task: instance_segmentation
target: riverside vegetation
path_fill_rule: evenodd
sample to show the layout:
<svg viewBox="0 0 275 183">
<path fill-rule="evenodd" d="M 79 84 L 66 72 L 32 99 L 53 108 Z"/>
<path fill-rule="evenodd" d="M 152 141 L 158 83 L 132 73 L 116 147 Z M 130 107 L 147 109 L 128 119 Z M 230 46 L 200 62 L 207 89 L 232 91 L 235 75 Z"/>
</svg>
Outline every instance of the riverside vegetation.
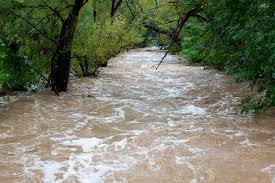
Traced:
<svg viewBox="0 0 275 183">
<path fill-rule="evenodd" d="M 57 94 L 68 89 L 69 76 L 79 77 L 96 76 L 100 67 L 105 67 L 109 59 L 122 51 L 133 48 L 149 46 L 158 46 L 166 48 L 171 52 L 179 54 L 191 62 L 222 70 L 226 73 L 234 76 L 237 82 L 249 81 L 251 88 L 258 90 L 259 95 L 248 96 L 243 99 L 242 106 L 244 112 L 262 112 L 275 105 L 275 46 L 274 39 L 275 35 L 274 0 L 251 0 L 247 1 L 231 0 L 88 0 L 69 0 L 65 1 L 47 0 L 1 0 L 0 5 L 0 91 L 1 95 L 8 95 L 14 91 L 36 91 L 42 87 L 48 86 Z"/>
</svg>

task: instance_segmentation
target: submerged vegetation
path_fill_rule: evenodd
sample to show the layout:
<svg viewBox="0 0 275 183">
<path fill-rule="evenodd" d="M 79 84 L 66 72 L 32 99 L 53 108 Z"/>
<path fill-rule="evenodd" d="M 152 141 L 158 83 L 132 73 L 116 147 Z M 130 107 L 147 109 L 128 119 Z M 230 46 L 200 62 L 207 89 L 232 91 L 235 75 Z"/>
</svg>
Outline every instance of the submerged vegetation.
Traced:
<svg viewBox="0 0 275 183">
<path fill-rule="evenodd" d="M 106 67 L 108 59 L 122 51 L 137 47 L 158 46 L 165 48 L 174 53 L 178 53 L 192 62 L 223 70 L 228 74 L 234 75 L 237 82 L 250 81 L 251 87 L 256 89 L 261 93 L 260 97 L 249 96 L 243 100 L 243 108 L 245 112 L 252 111 L 256 112 L 263 111 L 275 105 L 275 45 L 274 41 L 275 33 L 274 2 L 270 0 L 254 0 L 248 1 L 226 0 L 111 0 L 70 0 L 66 1 L 44 0 L 1 0 L 0 5 L 0 94 L 5 95 L 18 90 L 36 90 L 42 86 L 50 86 L 56 94 L 67 89 L 69 76 L 83 77 L 96 75 L 100 67 Z"/>
</svg>

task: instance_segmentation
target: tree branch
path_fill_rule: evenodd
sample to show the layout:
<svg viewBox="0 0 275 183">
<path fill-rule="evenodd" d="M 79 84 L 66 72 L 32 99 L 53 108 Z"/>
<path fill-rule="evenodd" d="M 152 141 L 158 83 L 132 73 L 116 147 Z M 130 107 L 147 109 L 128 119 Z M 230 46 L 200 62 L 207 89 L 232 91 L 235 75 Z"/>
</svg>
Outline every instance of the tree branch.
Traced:
<svg viewBox="0 0 275 183">
<path fill-rule="evenodd" d="M 113 17 L 120 6 L 123 0 L 118 0 L 117 4 L 116 1 L 117 0 L 112 0 L 111 16 L 112 17 Z"/>
<path fill-rule="evenodd" d="M 189 19 L 190 17 L 194 16 L 197 12 L 203 10 L 200 8 L 195 8 L 189 11 L 189 12 L 185 14 L 179 19 L 176 31 L 172 40 L 168 48 L 168 49 L 165 54 L 162 58 L 158 65 L 157 64 L 156 70 L 157 70 L 164 60 L 170 51 L 174 43 L 174 39 L 179 36 L 179 35 L 185 24 Z"/>
<path fill-rule="evenodd" d="M 50 6 L 45 2 L 43 2 L 45 5 L 47 7 L 60 19 L 63 24 L 64 22 L 64 20 L 60 13 L 58 12 L 61 12 L 56 10 Z"/>
<path fill-rule="evenodd" d="M 129 4 L 128 0 L 126 0 L 126 4 L 133 18 L 134 20 L 135 18 L 135 16 Z"/>
<path fill-rule="evenodd" d="M 14 16 L 19 18 L 23 20 L 27 23 L 32 27 L 40 34 L 55 44 L 56 44 L 56 41 L 52 38 L 48 36 L 48 35 L 44 33 L 40 30 L 32 23 L 24 17 L 21 16 L 17 14 L 10 10 L 1 9 L 0 7 L 0 12 L 6 13 L 14 15 Z"/>
<path fill-rule="evenodd" d="M 193 17 L 195 17 L 199 19 L 200 20 L 205 21 L 203 22 L 208 22 L 208 19 L 207 18 L 197 14 L 194 14 Z"/>
<path fill-rule="evenodd" d="M 175 31 L 170 31 L 163 29 L 162 29 L 152 22 L 148 22 L 150 23 L 144 23 L 144 27 L 158 33 L 163 34 L 170 38 L 171 39 L 178 45 L 181 47 L 181 38 L 180 40 L 179 36 L 175 36 Z"/>
</svg>

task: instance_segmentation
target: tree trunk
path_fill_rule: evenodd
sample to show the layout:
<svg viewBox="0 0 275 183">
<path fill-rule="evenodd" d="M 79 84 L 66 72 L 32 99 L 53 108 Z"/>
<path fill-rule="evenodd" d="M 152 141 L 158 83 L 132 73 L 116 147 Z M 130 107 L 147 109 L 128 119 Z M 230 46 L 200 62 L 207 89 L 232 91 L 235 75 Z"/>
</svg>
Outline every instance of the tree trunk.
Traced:
<svg viewBox="0 0 275 183">
<path fill-rule="evenodd" d="M 115 1 L 117 0 L 112 0 L 112 4 L 110 16 L 111 18 L 114 17 L 115 14 L 118 9 L 121 5 L 122 4 L 122 0 L 118 0 L 118 2 Z"/>
<path fill-rule="evenodd" d="M 82 7 L 85 3 L 87 1 L 81 0 L 75 0 L 72 9 L 69 14 L 67 18 L 62 25 L 61 34 L 60 32 L 59 39 L 57 45 L 57 47 L 53 57 L 52 56 L 51 65 L 51 72 L 50 76 L 52 88 L 52 90 L 58 93 L 62 91 L 66 91 L 69 79 L 70 70 L 71 52 L 72 48 L 72 44 L 76 27 L 79 13 Z"/>
</svg>

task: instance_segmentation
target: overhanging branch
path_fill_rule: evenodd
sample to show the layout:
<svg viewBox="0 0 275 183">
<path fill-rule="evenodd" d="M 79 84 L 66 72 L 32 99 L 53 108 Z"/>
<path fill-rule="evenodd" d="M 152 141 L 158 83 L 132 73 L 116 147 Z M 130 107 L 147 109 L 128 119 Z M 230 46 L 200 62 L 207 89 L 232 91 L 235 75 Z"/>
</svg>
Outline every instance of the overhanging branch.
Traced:
<svg viewBox="0 0 275 183">
<path fill-rule="evenodd" d="M 56 10 L 50 6 L 45 2 L 43 2 L 45 6 L 49 8 L 61 21 L 63 24 L 64 22 L 64 20 L 59 11 Z"/>
<path fill-rule="evenodd" d="M 185 24 L 189 19 L 191 17 L 197 14 L 198 12 L 204 10 L 201 8 L 195 8 L 189 11 L 189 12 L 185 14 L 179 19 L 176 31 L 171 42 L 170 43 L 170 44 L 165 54 L 162 58 L 158 65 L 157 64 L 156 70 L 157 70 L 164 60 L 170 51 L 174 44 L 174 39 L 177 37 L 179 37 L 179 35 Z"/>
<path fill-rule="evenodd" d="M 52 38 L 50 37 L 35 26 L 34 24 L 24 17 L 21 16 L 10 10 L 2 9 L 0 7 L 0 12 L 4 13 L 11 14 L 14 16 L 19 18 L 23 20 L 32 27 L 40 34 L 55 44 L 56 44 L 56 41 Z"/>
</svg>

